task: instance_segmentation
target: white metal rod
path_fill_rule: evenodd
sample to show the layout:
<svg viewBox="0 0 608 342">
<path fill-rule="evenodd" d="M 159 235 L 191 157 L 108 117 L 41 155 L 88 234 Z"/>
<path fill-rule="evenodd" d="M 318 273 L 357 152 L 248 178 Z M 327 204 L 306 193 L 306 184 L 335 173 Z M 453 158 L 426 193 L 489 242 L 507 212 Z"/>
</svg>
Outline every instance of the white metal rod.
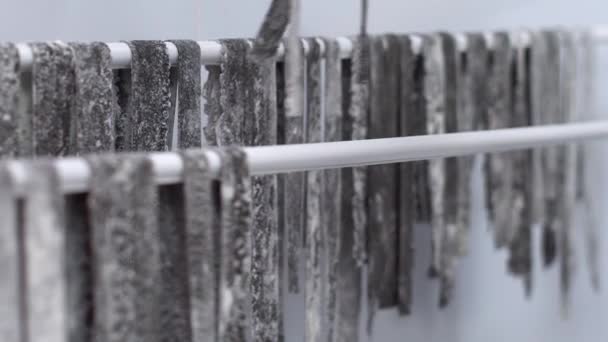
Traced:
<svg viewBox="0 0 608 342">
<path fill-rule="evenodd" d="M 111 51 L 112 61 L 112 67 L 116 69 L 129 68 L 131 59 L 131 52 L 127 44 L 122 42 L 116 42 L 114 43 L 107 43 Z M 207 65 L 217 64 L 221 61 L 222 55 L 222 46 L 216 41 L 202 41 L 197 43 L 200 45 L 202 57 L 202 64 Z M 30 47 L 26 43 L 16 44 L 19 50 L 21 70 L 30 70 L 33 63 L 33 54 Z M 347 37 L 339 37 L 337 39 L 340 46 L 340 53 L 343 58 L 348 58 L 352 55 L 353 43 L 351 39 Z M 593 35 L 599 43 L 604 43 L 608 42 L 608 28 L 598 27 L 593 30 Z M 176 46 L 170 42 L 166 42 L 168 52 L 171 64 L 175 64 L 177 60 L 178 55 Z M 467 45 L 466 36 L 462 34 L 456 34 L 456 40 L 461 51 L 465 49 Z M 414 51 L 419 52 L 421 43 L 420 37 L 414 34 L 412 42 Z M 284 54 L 284 49 L 281 47 L 278 54 L 281 59 Z"/>
<path fill-rule="evenodd" d="M 251 173 L 257 175 L 335 168 L 392 163 L 450 157 L 481 153 L 496 152 L 563 144 L 570 142 L 608 137 L 608 121 L 601 121 L 484 131 L 355 141 L 258 147 L 245 147 Z M 66 193 L 86 192 L 91 176 L 86 160 L 80 158 L 73 157 L 57 159 L 56 164 L 60 177 L 62 190 Z M 157 185 L 171 184 L 181 182 L 183 167 L 182 162 L 177 152 L 151 153 L 150 158 L 153 164 Z M 9 163 L 16 178 L 18 191 L 23 194 L 27 178 L 26 164 L 21 161 L 13 161 Z M 215 152 L 209 151 L 211 173 L 217 177 L 220 167 L 220 160 Z"/>
</svg>

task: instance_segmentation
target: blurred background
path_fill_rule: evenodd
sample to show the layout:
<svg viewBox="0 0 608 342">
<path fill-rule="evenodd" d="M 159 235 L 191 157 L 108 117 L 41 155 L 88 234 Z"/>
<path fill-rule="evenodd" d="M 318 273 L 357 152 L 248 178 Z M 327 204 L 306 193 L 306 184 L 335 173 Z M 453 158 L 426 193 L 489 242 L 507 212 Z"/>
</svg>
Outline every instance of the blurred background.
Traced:
<svg viewBox="0 0 608 342">
<path fill-rule="evenodd" d="M 75 40 L 98 40 L 192 38 L 202 39 L 253 36 L 270 0 L 171 0 L 106 0 L 102 1 L 82 0 L 25 0 L 15 1 L 3 0 L 0 15 L 0 38 L 10 40 L 47 40 L 52 39 Z M 421 31 L 443 29 L 457 30 L 546 25 L 588 25 L 603 24 L 608 3 L 600 0 L 512 0 L 508 1 L 488 0 L 370 0 L 370 29 L 377 32 L 390 31 Z M 303 19 L 302 23 L 305 34 L 331 35 L 352 34 L 357 27 L 359 0 L 302 0 Z"/>
<path fill-rule="evenodd" d="M 481 174 L 478 167 L 474 176 L 475 209 L 470 254 L 460 265 L 455 298 L 451 306 L 444 310 L 437 309 L 437 285 L 426 277 L 430 248 L 430 227 L 417 226 L 414 302 L 413 315 L 401 319 L 395 311 L 385 311 L 379 315 L 374 328 L 374 341 L 482 342 L 489 341 L 608 341 L 608 292 L 594 293 L 591 287 L 582 242 L 585 220 L 577 225 L 576 276 L 572 293 L 572 304 L 567 320 L 561 316 L 558 283 L 558 267 L 546 270 L 540 265 L 539 251 L 535 249 L 534 288 L 532 297 L 526 300 L 521 283 L 505 273 L 506 253 L 494 251 L 481 200 Z M 54 40 L 99 40 L 106 41 L 183 38 L 202 40 L 206 39 L 254 36 L 270 0 L 22 0 L 18 1 L 2 0 L 0 15 L 0 41 Z M 501 28 L 538 27 L 556 25 L 593 27 L 607 23 L 608 2 L 600 0 L 370 0 L 370 31 L 375 32 L 402 32 L 444 30 L 479 30 Z M 302 22 L 303 34 L 333 36 L 355 34 L 358 27 L 359 0 L 302 0 L 303 14 Z M 607 205 L 608 181 L 606 143 L 594 142 L 588 144 L 593 154 L 593 167 L 589 169 L 593 190 L 593 218 L 600 230 L 608 224 Z M 289 295 L 286 328 L 289 341 L 301 341 L 303 333 L 303 297 Z M 608 102 L 600 95 L 608 85 L 608 54 L 599 48 L 596 115 L 608 114 Z M 608 255 L 603 232 L 602 252 L 604 283 L 608 285 Z M 536 228 L 534 246 L 538 246 L 539 232 Z"/>
</svg>

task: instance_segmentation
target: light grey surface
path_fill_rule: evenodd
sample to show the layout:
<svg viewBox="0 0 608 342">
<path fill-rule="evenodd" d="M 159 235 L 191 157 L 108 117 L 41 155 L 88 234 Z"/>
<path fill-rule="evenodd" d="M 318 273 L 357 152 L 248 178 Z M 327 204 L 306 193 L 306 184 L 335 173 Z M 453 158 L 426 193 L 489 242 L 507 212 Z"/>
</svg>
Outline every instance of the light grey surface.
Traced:
<svg viewBox="0 0 608 342">
<path fill-rule="evenodd" d="M 605 318 L 608 313 L 608 293 L 593 294 L 584 260 L 583 239 L 583 225 L 574 227 L 577 251 L 570 320 L 562 321 L 560 310 L 558 268 L 541 273 L 539 248 L 534 251 L 534 293 L 530 300 L 525 299 L 520 281 L 505 272 L 506 251 L 496 253 L 481 208 L 481 182 L 475 182 L 474 213 L 470 242 L 470 255 L 461 262 L 452 305 L 443 312 L 436 308 L 437 284 L 429 282 L 426 276 L 429 254 L 430 229 L 424 225 L 416 228 L 413 315 L 407 318 L 400 318 L 395 310 L 381 312 L 376 318 L 375 341 L 461 341 L 465 342 L 490 341 L 605 341 L 608 331 Z M 112 41 L 136 39 L 158 39 L 179 38 L 202 39 L 254 36 L 269 1 L 217 0 L 129 0 L 84 1 L 80 0 L 30 0 L 14 1 L 4 0 L 0 18 L 0 40 L 7 41 L 59 39 L 66 40 L 97 40 Z M 500 27 L 538 26 L 555 24 L 586 25 L 606 23 L 607 2 L 600 0 L 514 0 L 510 1 L 456 0 L 371 0 L 370 31 L 423 31 L 441 29 L 478 29 Z M 354 0 L 303 0 L 302 35 L 329 35 L 354 34 L 358 28 L 358 6 Z M 589 171 L 594 174 L 592 193 L 594 208 L 601 213 L 607 204 L 608 183 L 605 179 L 607 165 L 605 143 L 593 143 L 593 164 Z M 303 334 L 303 297 L 288 295 L 287 341 L 300 341 Z M 598 76 L 604 85 L 608 81 L 608 56 L 605 50 Z M 608 253 L 602 251 L 601 256 L 603 273 L 608 270 Z M 601 111 L 608 112 L 608 98 L 600 100 Z M 538 246 L 540 230 L 534 229 L 534 242 Z M 600 223 L 607 224 L 608 215 L 598 217 Z M 600 245 L 606 249 L 605 236 Z M 480 176 L 478 167 L 475 175 Z"/>
</svg>

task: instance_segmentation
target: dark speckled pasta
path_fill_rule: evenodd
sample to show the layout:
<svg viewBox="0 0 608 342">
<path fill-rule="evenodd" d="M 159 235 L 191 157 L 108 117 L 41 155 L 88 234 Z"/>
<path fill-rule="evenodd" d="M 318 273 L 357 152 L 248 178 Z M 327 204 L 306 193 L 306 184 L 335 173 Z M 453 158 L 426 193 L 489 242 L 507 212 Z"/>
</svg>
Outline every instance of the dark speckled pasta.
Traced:
<svg viewBox="0 0 608 342">
<path fill-rule="evenodd" d="M 345 122 L 347 126 L 344 132 L 350 132 L 345 137 L 346 140 L 362 140 L 368 138 L 368 129 L 370 90 L 370 37 L 363 32 L 354 43 L 354 49 L 352 59 L 352 69 L 349 113 Z M 356 167 L 352 169 L 352 178 L 353 186 L 351 196 L 352 211 L 349 211 L 352 216 L 352 228 L 354 231 L 353 254 L 361 267 L 367 262 L 367 212 L 366 208 L 367 180 L 367 167 Z"/>
<path fill-rule="evenodd" d="M 0 44 L 0 157 L 11 157 L 23 155 L 20 147 L 19 136 L 18 99 L 20 84 L 18 69 L 19 57 L 16 45 L 9 43 Z"/>
<path fill-rule="evenodd" d="M 170 83 L 170 67 L 169 58 L 164 41 L 132 41 L 128 42 L 132 55 L 130 76 L 124 77 L 122 88 L 128 88 L 121 94 L 126 98 L 121 101 L 123 107 L 116 120 L 116 151 L 167 151 L 169 144 L 169 123 L 171 103 L 169 87 Z"/>
<path fill-rule="evenodd" d="M 252 293 L 252 307 L 253 341 L 259 341 L 278 340 L 279 330 L 282 325 L 282 312 L 280 304 L 279 243 L 277 201 L 277 179 L 276 175 L 252 177 L 253 204 L 252 217 L 252 244 L 253 242 L 251 279 Z M 253 135 L 247 145 L 254 146 L 273 145 L 277 144 L 276 61 L 272 59 L 257 63 L 251 63 L 253 88 L 250 92 L 253 99 L 248 108 L 247 115 L 252 115 L 252 123 L 255 128 L 251 128 Z"/>
<path fill-rule="evenodd" d="M 178 78 L 177 82 L 179 88 L 177 101 L 178 105 L 178 110 L 177 114 L 178 118 L 178 148 L 182 149 L 200 147 L 202 143 L 201 130 L 201 50 L 200 46 L 196 41 L 186 40 L 172 40 L 171 42 L 176 45 L 178 52 L 177 70 Z"/>
<path fill-rule="evenodd" d="M 71 101 L 73 97 L 75 77 L 73 67 L 73 54 L 71 49 L 68 45 L 61 42 L 53 42 L 49 43 L 30 43 L 34 56 L 33 73 L 33 115 L 32 119 L 33 147 L 34 154 L 40 156 L 64 156 L 70 153 L 69 148 L 71 119 L 70 114 Z"/>
<path fill-rule="evenodd" d="M 413 249 L 413 237 L 414 227 L 417 217 L 417 171 L 420 166 L 421 162 L 410 162 L 399 165 L 399 195 L 398 200 L 399 208 L 398 232 L 397 279 L 398 307 L 400 315 L 408 315 L 411 311 L 413 281 L 412 276 L 414 254 Z M 409 36 L 405 35 L 399 37 L 401 54 L 400 77 L 401 86 L 399 128 L 400 136 L 418 135 L 416 124 L 422 122 L 418 119 L 424 111 L 418 111 L 422 95 L 419 90 L 421 81 L 419 75 L 421 70 L 418 56 L 414 52 L 412 42 Z"/>
<path fill-rule="evenodd" d="M 191 269 L 187 263 L 190 258 L 186 220 L 185 204 L 186 202 L 185 187 L 180 184 L 158 186 L 158 204 L 155 208 L 158 212 L 158 237 L 160 241 L 160 260 L 161 292 L 159 302 L 160 324 L 162 328 L 159 332 L 159 340 L 169 342 L 189 342 L 193 341 L 192 335 L 190 313 L 190 273 L 199 275 L 200 269 Z M 201 231 L 209 226 L 201 225 L 197 229 Z"/>
<path fill-rule="evenodd" d="M 278 244 L 279 276 L 279 307 L 285 308 L 285 291 L 289 289 L 289 275 L 286 271 L 286 266 L 288 271 L 289 269 L 285 258 L 287 250 L 287 244 L 286 237 L 288 230 L 285 223 L 286 214 L 289 214 L 286 210 L 285 201 L 286 194 L 285 187 L 286 174 L 281 175 L 277 175 L 277 222 Z M 285 93 L 286 89 L 285 84 L 285 63 L 278 62 L 276 65 L 276 88 L 277 110 L 277 145 L 285 144 Z M 279 333 L 278 342 L 283 342 L 285 338 L 284 335 L 284 322 L 281 318 L 279 322 Z M 284 285 L 287 280 L 287 286 Z"/>
<path fill-rule="evenodd" d="M 370 326 L 377 309 L 394 307 L 397 302 L 396 257 L 397 245 L 397 166 L 392 164 L 373 166 L 368 168 L 368 261 L 368 297 Z M 378 36 L 371 38 L 370 75 L 370 106 L 368 134 L 369 138 L 390 138 L 398 135 L 399 83 L 400 57 L 399 45 L 396 36 Z"/>
</svg>

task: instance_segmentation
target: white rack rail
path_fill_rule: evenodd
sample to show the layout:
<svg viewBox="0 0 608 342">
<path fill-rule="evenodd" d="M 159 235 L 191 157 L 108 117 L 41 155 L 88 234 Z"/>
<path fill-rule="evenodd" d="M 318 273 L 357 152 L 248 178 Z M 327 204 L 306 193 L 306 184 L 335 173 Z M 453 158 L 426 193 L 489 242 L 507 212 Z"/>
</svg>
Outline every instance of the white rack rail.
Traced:
<svg viewBox="0 0 608 342">
<path fill-rule="evenodd" d="M 131 61 L 131 51 L 126 43 L 118 42 L 108 43 L 111 52 L 112 60 L 112 67 L 116 69 L 129 68 Z M 222 57 L 222 47 L 217 41 L 202 41 L 197 43 L 200 45 L 202 56 L 202 63 L 206 65 L 218 64 Z M 33 62 L 33 54 L 31 49 L 26 43 L 18 44 L 21 66 L 22 70 L 26 70 L 31 69 Z M 340 46 L 340 50 L 342 58 L 347 58 L 351 56 L 353 47 L 353 43 L 351 39 L 347 37 L 339 37 L 337 39 Z M 608 42 L 608 28 L 598 27 L 591 32 L 599 43 L 603 43 Z M 171 64 L 175 64 L 177 60 L 178 54 L 176 46 L 170 42 L 166 42 L 168 52 Z M 459 49 L 464 50 L 467 44 L 466 37 L 464 34 L 457 34 L 456 36 Z M 421 39 L 414 34 L 412 37 L 412 42 L 415 51 L 420 51 Z M 281 59 L 285 50 L 281 47 L 278 54 Z M 488 34 L 488 39 L 491 46 L 491 38 Z M 305 49 L 307 44 L 304 44 Z"/>
<path fill-rule="evenodd" d="M 278 173 L 392 163 L 513 150 L 563 144 L 579 141 L 608 137 L 608 120 L 579 123 L 459 133 L 342 142 L 254 147 L 245 148 L 251 173 L 255 175 L 274 174 Z M 91 175 L 86 161 L 81 158 L 63 158 L 56 161 L 62 189 L 66 193 L 87 192 Z M 183 166 L 180 156 L 174 152 L 150 153 L 157 184 L 169 184 L 181 182 Z M 10 166 L 17 182 L 17 191 L 23 194 L 27 178 L 26 164 L 20 161 L 11 161 Z M 208 151 L 211 173 L 217 176 L 220 168 L 220 158 L 214 151 Z"/>
</svg>

